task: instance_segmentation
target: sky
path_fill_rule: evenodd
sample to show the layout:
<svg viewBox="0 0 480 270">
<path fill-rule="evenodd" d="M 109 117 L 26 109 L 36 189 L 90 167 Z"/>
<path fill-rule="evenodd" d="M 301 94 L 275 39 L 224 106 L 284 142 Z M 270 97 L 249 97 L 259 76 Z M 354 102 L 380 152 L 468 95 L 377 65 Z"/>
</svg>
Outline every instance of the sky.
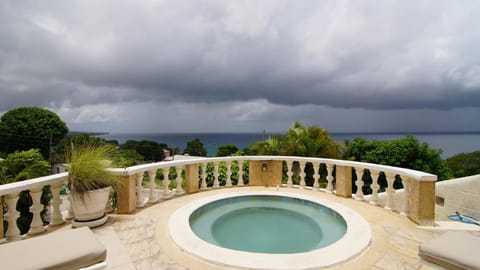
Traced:
<svg viewBox="0 0 480 270">
<path fill-rule="evenodd" d="M 76 1 L 32 1 L 2 0 L 0 4 L 0 115 L 16 107 L 33 106 L 53 110 L 74 131 L 93 131 L 117 133 L 172 132 L 274 132 L 286 130 L 295 120 L 307 125 L 319 125 L 333 132 L 480 131 L 480 1 L 396 0 L 343 0 L 245 1 L 240 0 Z"/>
</svg>

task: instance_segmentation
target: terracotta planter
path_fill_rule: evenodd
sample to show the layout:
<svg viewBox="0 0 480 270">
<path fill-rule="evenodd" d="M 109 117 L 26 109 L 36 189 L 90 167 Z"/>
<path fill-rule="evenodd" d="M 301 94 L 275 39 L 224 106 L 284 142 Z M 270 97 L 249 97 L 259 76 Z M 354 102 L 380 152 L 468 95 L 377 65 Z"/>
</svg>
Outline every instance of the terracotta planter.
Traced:
<svg viewBox="0 0 480 270">
<path fill-rule="evenodd" d="M 80 227 L 87 226 L 91 228 L 96 227 L 103 225 L 107 221 L 107 217 L 105 213 L 105 206 L 109 198 L 111 187 L 106 187 L 106 188 L 95 190 L 89 191 L 81 196 L 81 197 L 75 194 L 71 194 L 70 197 L 71 205 L 74 217 L 74 221 L 72 223 L 72 227 Z"/>
</svg>

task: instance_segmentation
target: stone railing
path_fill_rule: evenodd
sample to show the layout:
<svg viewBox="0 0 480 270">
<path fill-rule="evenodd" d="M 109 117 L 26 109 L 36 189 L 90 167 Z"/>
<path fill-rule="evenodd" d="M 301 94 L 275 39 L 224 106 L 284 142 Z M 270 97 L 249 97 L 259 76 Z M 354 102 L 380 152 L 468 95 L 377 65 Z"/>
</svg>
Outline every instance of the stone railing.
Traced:
<svg viewBox="0 0 480 270">
<path fill-rule="evenodd" d="M 17 218 L 19 217 L 19 213 L 16 208 L 20 192 L 24 191 L 28 191 L 32 199 L 32 206 L 30 206 L 30 212 L 34 215 L 27 235 L 33 235 L 41 233 L 47 230 L 46 226 L 44 226 L 41 217 L 41 212 L 44 208 L 41 202 L 42 191 L 44 186 L 50 186 L 53 198 L 51 202 L 51 205 L 53 209 L 50 224 L 51 226 L 63 224 L 64 220 L 61 213 L 60 208 L 62 201 L 60 198 L 60 192 L 67 180 L 68 174 L 66 173 L 52 175 L 18 182 L 2 185 L 0 185 L 0 196 L 2 203 L 2 206 L 4 201 L 7 208 L 7 212 L 0 216 L 0 239 L 4 236 L 4 231 L 3 220 L 7 221 L 8 227 L 5 235 L 7 241 L 14 241 L 21 238 L 20 231 L 17 226 Z"/>
<path fill-rule="evenodd" d="M 117 189 L 117 214 L 131 214 L 138 208 L 177 196 L 206 190 L 236 186 L 265 186 L 291 188 L 306 188 L 334 194 L 343 197 L 349 197 L 391 210 L 395 210 L 408 217 L 419 225 L 433 225 L 434 217 L 435 191 L 436 175 L 402 168 L 350 161 L 319 158 L 280 156 L 236 156 L 234 157 L 208 158 L 194 158 L 145 164 L 126 168 L 113 170 L 122 180 L 122 184 Z M 15 207 L 20 191 L 29 190 L 34 203 L 30 209 L 34 216 L 29 234 L 37 234 L 46 230 L 41 221 L 40 214 L 42 207 L 40 200 L 42 186 L 50 185 L 53 194 L 51 226 L 64 223 L 60 209 L 61 200 L 59 193 L 68 176 L 64 173 L 0 186 L 0 194 L 5 200 L 8 211 L 3 217 L 8 224 L 6 235 L 7 242 L 21 238 L 15 222 L 18 215 Z M 385 181 L 385 192 L 381 193 L 379 181 Z M 0 231 L 3 235 L 3 222 L 0 222 Z"/>
</svg>

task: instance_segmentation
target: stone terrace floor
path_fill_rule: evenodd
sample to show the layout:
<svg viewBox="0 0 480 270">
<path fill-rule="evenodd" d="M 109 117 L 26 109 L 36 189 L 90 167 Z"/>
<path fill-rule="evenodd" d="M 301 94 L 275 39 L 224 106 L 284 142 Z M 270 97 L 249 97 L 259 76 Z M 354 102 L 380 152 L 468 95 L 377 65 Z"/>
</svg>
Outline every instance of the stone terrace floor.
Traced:
<svg viewBox="0 0 480 270">
<path fill-rule="evenodd" d="M 219 193 L 252 190 L 260 191 L 271 190 L 276 188 L 249 187 L 212 190 L 175 198 L 138 209 L 133 215 L 119 215 L 111 214 L 106 225 L 93 229 L 94 233 L 107 248 L 107 269 L 117 270 L 170 269 L 229 269 L 224 266 L 220 266 L 209 263 L 181 251 L 169 237 L 167 224 L 170 215 L 177 209 L 191 201 L 200 198 Z M 369 204 L 316 191 L 291 188 L 291 189 L 282 188 L 283 191 L 319 196 L 325 199 L 340 203 L 354 210 L 365 218 L 371 225 L 373 238 L 371 244 L 363 253 L 347 262 L 334 266 L 328 269 L 423 269 L 444 269 L 418 258 L 418 248 L 420 244 L 443 232 L 436 230 L 427 230 L 419 228 L 407 218 L 400 215 Z M 67 225 L 60 229 L 68 229 L 71 225 Z M 473 234 L 480 235 L 479 231 L 474 231 Z"/>
</svg>

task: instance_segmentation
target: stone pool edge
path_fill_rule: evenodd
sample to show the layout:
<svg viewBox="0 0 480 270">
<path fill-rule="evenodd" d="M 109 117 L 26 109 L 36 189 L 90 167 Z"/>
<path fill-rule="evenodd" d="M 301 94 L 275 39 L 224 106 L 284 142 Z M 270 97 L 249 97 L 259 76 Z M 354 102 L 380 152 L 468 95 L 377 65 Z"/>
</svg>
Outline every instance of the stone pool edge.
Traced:
<svg viewBox="0 0 480 270">
<path fill-rule="evenodd" d="M 184 251 L 203 260 L 216 264 L 251 269 L 307 269 L 329 267 L 344 262 L 361 254 L 370 245 L 372 238 L 372 229 L 366 220 L 355 211 L 341 204 L 322 198 L 309 195 L 279 191 L 243 191 L 234 193 L 218 194 L 195 200 L 180 208 L 171 215 L 168 222 L 169 236 L 178 247 Z M 347 224 L 347 232 L 340 240 L 326 247 L 303 253 L 289 254 L 271 254 L 255 253 L 226 249 L 209 243 L 196 236 L 191 229 L 189 223 L 189 217 L 193 211 L 206 204 L 217 200 L 246 195 L 263 195 L 292 197 L 310 201 L 323 205 L 334 210 L 344 218 Z"/>
</svg>

